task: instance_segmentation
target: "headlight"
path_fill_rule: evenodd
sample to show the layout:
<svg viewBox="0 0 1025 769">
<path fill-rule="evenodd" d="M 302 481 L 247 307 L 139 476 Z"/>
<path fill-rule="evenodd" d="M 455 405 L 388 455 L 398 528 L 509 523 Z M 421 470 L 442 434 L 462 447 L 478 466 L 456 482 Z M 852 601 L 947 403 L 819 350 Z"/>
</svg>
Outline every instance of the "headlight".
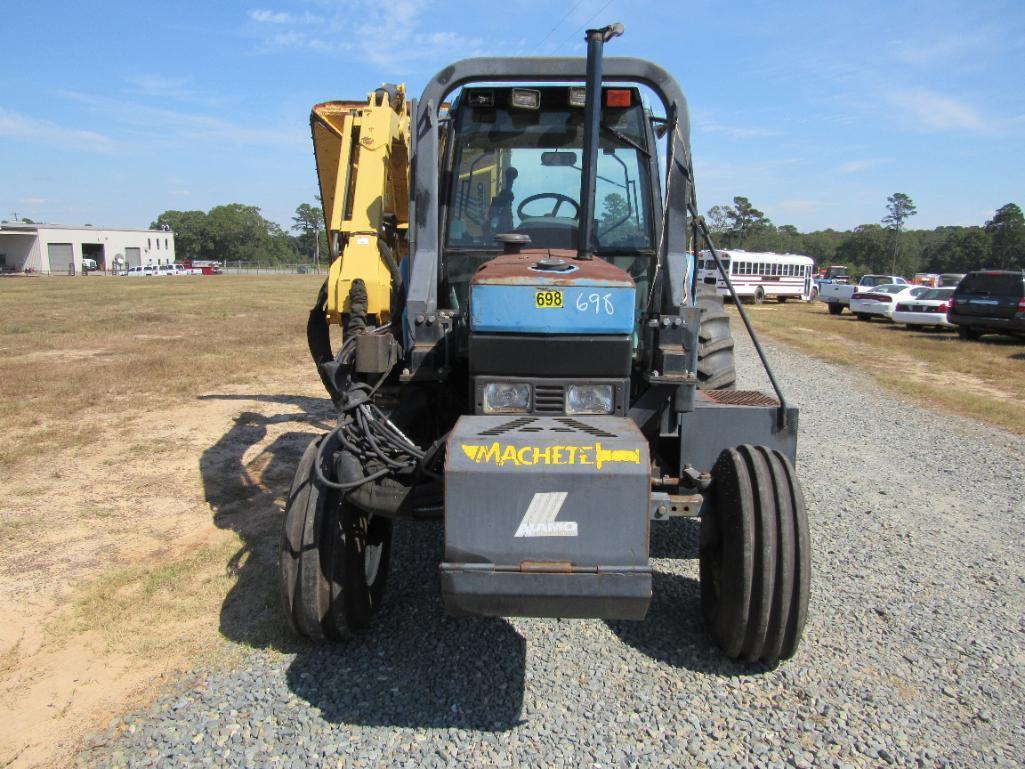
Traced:
<svg viewBox="0 0 1025 769">
<path fill-rule="evenodd" d="M 611 414 L 614 410 L 614 402 L 613 385 L 568 385 L 566 400 L 566 414 Z"/>
<path fill-rule="evenodd" d="M 525 413 L 529 410 L 530 386 L 524 383 L 487 383 L 484 388 L 484 399 L 483 408 L 485 413 Z"/>
</svg>

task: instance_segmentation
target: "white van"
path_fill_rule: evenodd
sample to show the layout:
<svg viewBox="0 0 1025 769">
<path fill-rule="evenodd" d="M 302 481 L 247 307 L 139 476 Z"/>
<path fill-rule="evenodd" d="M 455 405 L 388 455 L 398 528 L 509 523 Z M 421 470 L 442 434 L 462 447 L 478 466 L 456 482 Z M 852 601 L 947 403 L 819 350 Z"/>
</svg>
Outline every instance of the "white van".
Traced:
<svg viewBox="0 0 1025 769">
<path fill-rule="evenodd" d="M 143 277 L 159 275 L 158 267 L 154 265 L 147 265 L 145 266 L 133 266 L 128 268 L 124 275 L 130 277 Z"/>
</svg>

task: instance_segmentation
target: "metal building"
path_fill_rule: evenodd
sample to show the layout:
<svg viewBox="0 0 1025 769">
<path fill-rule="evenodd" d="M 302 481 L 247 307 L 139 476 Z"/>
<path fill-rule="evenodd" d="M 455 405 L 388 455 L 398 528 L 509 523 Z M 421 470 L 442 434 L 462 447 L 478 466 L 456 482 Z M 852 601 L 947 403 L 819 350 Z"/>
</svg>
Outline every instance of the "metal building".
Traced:
<svg viewBox="0 0 1025 769">
<path fill-rule="evenodd" d="M 121 229 L 20 222 L 0 222 L 0 272 L 32 272 L 58 275 L 83 274 L 83 259 L 92 260 L 99 271 L 116 271 L 127 267 L 175 263 L 174 233 L 170 231 L 142 229 Z"/>
</svg>

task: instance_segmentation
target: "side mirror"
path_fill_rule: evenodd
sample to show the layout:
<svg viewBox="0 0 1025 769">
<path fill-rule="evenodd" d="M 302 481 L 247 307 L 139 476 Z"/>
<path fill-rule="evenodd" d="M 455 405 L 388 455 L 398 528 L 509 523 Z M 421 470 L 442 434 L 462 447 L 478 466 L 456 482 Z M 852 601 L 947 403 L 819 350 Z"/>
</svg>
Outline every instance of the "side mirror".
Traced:
<svg viewBox="0 0 1025 769">
<path fill-rule="evenodd" d="M 568 167 L 574 167 L 577 163 L 577 155 L 575 152 L 559 151 L 551 151 L 549 152 L 543 152 L 541 156 L 541 162 L 543 166 Z"/>
</svg>

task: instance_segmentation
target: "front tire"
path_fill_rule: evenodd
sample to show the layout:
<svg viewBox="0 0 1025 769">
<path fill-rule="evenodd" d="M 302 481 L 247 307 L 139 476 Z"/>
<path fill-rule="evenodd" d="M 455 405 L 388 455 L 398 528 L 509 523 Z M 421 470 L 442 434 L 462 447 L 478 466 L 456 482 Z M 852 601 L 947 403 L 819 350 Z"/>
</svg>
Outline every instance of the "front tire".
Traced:
<svg viewBox="0 0 1025 769">
<path fill-rule="evenodd" d="M 736 380 L 734 342 L 730 328 L 730 321 L 723 304 L 723 298 L 713 291 L 698 290 L 697 304 L 700 310 L 699 341 L 697 371 L 700 389 L 706 390 L 735 389 Z"/>
<path fill-rule="evenodd" d="M 346 500 L 341 491 L 324 487 L 316 478 L 314 466 L 322 438 L 316 438 L 307 448 L 296 472 L 286 507 L 279 558 L 279 580 L 284 612 L 294 633 L 318 642 L 346 639 L 369 625 L 382 600 L 390 561 L 391 521 L 365 513 Z M 324 458 L 321 470 L 333 481 L 336 474 Z"/>
<path fill-rule="evenodd" d="M 290 627 L 297 634 L 319 642 L 338 636 L 330 617 L 331 585 L 327 561 L 328 543 L 324 541 L 324 495 L 315 481 L 313 468 L 322 438 L 317 438 L 308 445 L 299 463 L 287 499 L 279 555 L 279 582 L 283 608 Z"/>
<path fill-rule="evenodd" d="M 756 286 L 753 293 L 752 298 L 752 302 L 757 305 L 761 305 L 765 299 L 765 294 L 764 290 L 760 286 Z"/>
<path fill-rule="evenodd" d="M 844 308 L 843 304 L 837 303 L 829 303 L 827 306 L 830 315 L 839 315 L 843 312 Z"/>
<path fill-rule="evenodd" d="M 959 338 L 966 341 L 978 341 L 981 336 L 981 332 L 962 325 L 957 326 L 957 333 Z"/>
<path fill-rule="evenodd" d="M 708 630 L 727 657 L 771 665 L 793 656 L 799 646 L 807 616 L 810 587 L 810 540 L 803 495 L 791 464 L 780 452 L 765 447 L 745 445 L 722 451 L 713 469 L 713 511 L 702 517 L 700 536 L 700 571 L 702 608 Z"/>
</svg>

